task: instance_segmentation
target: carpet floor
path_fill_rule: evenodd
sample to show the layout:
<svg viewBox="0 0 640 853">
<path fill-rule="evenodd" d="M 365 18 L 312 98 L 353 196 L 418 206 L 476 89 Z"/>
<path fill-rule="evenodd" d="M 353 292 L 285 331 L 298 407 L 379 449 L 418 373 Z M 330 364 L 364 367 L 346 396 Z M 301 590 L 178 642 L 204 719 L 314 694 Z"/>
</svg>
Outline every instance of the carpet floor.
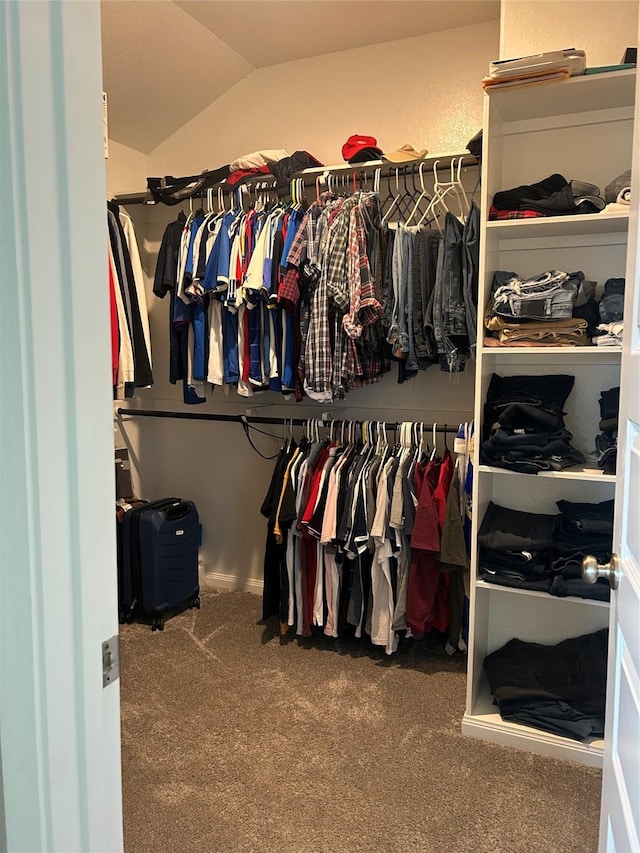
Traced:
<svg viewBox="0 0 640 853">
<path fill-rule="evenodd" d="M 597 770 L 486 743 L 460 734 L 465 697 L 465 661 L 416 644 L 394 657 L 329 640 L 281 642 L 270 627 L 258 624 L 261 600 L 252 594 L 204 591 L 201 611 L 189 611 L 167 622 L 164 633 L 137 624 L 121 629 L 121 696 L 125 853 L 249 853 L 305 853 L 309 851 L 388 853 L 596 853 L 601 774 Z"/>
</svg>

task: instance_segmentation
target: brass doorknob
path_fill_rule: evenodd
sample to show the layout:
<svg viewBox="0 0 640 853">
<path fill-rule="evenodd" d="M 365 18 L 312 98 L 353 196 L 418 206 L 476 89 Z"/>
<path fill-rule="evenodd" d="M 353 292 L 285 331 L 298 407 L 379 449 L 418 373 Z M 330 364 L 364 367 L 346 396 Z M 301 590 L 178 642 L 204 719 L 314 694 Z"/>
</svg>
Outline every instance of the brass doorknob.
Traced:
<svg viewBox="0 0 640 853">
<path fill-rule="evenodd" d="M 617 589 L 620 577 L 620 565 L 618 555 L 613 552 L 610 562 L 603 564 L 599 564 L 594 556 L 590 555 L 585 556 L 582 562 L 582 577 L 585 582 L 595 584 L 598 578 L 602 578 L 608 581 L 612 589 Z"/>
</svg>

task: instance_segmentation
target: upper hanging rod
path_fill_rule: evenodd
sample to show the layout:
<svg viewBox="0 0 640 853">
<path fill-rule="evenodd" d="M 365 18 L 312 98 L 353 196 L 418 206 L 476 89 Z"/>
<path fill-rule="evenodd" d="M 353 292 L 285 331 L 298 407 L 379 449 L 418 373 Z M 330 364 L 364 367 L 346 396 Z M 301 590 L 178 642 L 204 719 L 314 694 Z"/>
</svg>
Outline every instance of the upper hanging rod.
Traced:
<svg viewBox="0 0 640 853">
<path fill-rule="evenodd" d="M 329 426 L 335 424 L 374 419 L 334 419 L 326 420 L 310 418 L 292 418 L 209 413 L 174 411 L 148 410 L 120 408 L 116 409 L 118 415 L 130 417 L 147 417 L 215 421 L 220 422 L 253 423 L 279 425 L 305 426 L 311 421 L 320 421 L 321 426 Z M 451 434 L 456 427 L 452 427 L 445 424 L 424 424 L 424 429 L 433 430 L 435 425 L 436 432 Z M 384 422 L 387 429 L 394 430 L 400 427 L 400 422 Z"/>
<path fill-rule="evenodd" d="M 387 178 L 397 173 L 404 176 L 423 164 L 425 169 L 433 170 L 435 163 L 438 171 L 450 169 L 452 160 L 461 158 L 463 167 L 476 166 L 480 164 L 478 158 L 470 154 L 444 154 L 400 164 L 379 160 L 353 164 L 347 163 L 305 169 L 292 174 L 291 178 L 303 179 L 305 186 L 312 187 L 316 185 L 316 180 L 326 174 L 370 173 L 380 168 L 382 177 Z M 157 203 L 149 189 L 143 192 L 118 194 L 113 197 L 116 202 L 123 205 L 145 204 L 152 205 Z M 269 175 L 259 174 L 242 182 L 242 184 L 230 185 L 224 179 L 210 185 L 209 189 L 235 190 L 241 185 L 251 187 L 255 184 L 262 184 L 270 179 Z M 169 179 L 167 186 L 184 186 L 201 181 L 207 172 L 196 175 Z M 207 189 L 199 188 L 190 195 L 185 195 L 183 200 L 206 197 Z"/>
</svg>

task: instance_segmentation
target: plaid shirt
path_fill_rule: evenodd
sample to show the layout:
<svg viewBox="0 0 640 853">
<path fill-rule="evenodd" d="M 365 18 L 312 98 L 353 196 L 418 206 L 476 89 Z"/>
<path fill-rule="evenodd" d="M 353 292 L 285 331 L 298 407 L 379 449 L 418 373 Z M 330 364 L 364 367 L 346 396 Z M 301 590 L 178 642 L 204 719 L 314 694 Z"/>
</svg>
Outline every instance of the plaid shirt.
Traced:
<svg viewBox="0 0 640 853">
<path fill-rule="evenodd" d="M 286 259 L 287 269 L 279 288 L 278 295 L 278 303 L 286 310 L 293 314 L 300 298 L 300 267 L 306 259 L 313 256 L 315 251 L 315 234 L 317 221 L 322 213 L 326 200 L 332 197 L 327 193 L 323 193 L 318 199 L 311 204 L 305 215 L 295 236 Z"/>
<path fill-rule="evenodd" d="M 515 210 L 499 210 L 492 206 L 489 208 L 488 221 L 520 219 L 544 217 L 546 215 L 541 212 L 529 209 Z"/>
</svg>

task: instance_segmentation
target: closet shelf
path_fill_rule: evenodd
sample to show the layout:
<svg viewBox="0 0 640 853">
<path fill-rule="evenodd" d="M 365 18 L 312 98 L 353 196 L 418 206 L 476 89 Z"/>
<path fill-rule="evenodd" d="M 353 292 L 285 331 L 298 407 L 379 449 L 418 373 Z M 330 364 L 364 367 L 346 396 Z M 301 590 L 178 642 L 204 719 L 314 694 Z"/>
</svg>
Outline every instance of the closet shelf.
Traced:
<svg viewBox="0 0 640 853">
<path fill-rule="evenodd" d="M 471 713 L 464 716 L 462 726 L 463 733 L 494 742 L 560 758 L 577 761 L 595 767 L 602 767 L 604 752 L 604 739 L 595 739 L 584 743 L 559 736 L 528 726 L 503 720 L 494 704 L 488 685 L 485 680 Z"/>
<path fill-rule="evenodd" d="M 620 363 L 622 347 L 572 346 L 548 347 L 485 347 L 480 348 L 483 358 L 492 357 L 511 360 L 515 358 L 521 361 L 526 361 L 528 357 L 534 357 L 536 362 L 542 357 L 553 357 L 554 362 L 562 361 L 567 363 L 580 362 L 592 359 L 600 363 Z"/>
<path fill-rule="evenodd" d="M 533 476 L 537 478 L 542 478 L 560 480 L 568 480 L 615 484 L 616 480 L 616 474 L 607 474 L 603 473 L 600 468 L 587 466 L 578 466 L 565 469 L 561 471 L 553 471 L 541 472 L 534 475 L 486 465 L 480 465 L 478 469 L 481 474 L 501 475 L 523 477 L 529 478 Z"/>
<path fill-rule="evenodd" d="M 636 69 L 627 69 L 620 71 L 574 77 L 567 80 L 547 85 L 531 85 L 491 91 L 491 102 L 504 122 L 510 122 L 556 116 L 560 116 L 634 106 Z"/>
<path fill-rule="evenodd" d="M 571 603 L 578 604 L 589 607 L 608 608 L 609 602 L 583 598 L 574 596 L 556 596 L 543 591 L 514 588 L 497 584 L 493 584 L 483 580 L 476 579 L 475 584 L 477 590 L 487 590 L 493 593 L 504 593 L 514 595 L 526 596 L 545 600 L 545 601 L 557 603 Z"/>
<path fill-rule="evenodd" d="M 500 221 L 490 221 L 486 223 L 486 231 L 487 239 L 517 239 L 539 237 L 557 237 L 620 233 L 626 234 L 628 229 L 629 217 L 627 213 L 603 213 L 598 213 Z"/>
</svg>

